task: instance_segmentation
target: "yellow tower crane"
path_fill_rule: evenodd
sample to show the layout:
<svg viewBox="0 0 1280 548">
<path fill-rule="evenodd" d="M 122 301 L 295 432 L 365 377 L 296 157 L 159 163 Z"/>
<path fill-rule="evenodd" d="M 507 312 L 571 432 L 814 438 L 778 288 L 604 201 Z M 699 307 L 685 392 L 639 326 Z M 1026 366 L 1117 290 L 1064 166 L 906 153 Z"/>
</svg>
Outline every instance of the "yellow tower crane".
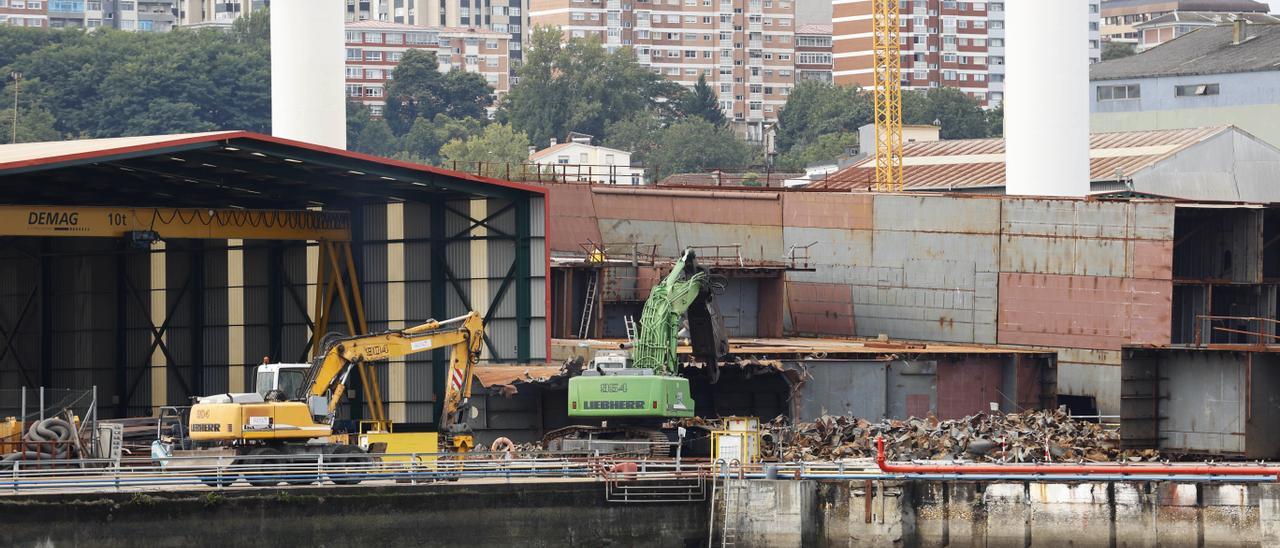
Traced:
<svg viewBox="0 0 1280 548">
<path fill-rule="evenodd" d="M 899 0 L 872 0 L 873 7 L 874 97 L 873 119 L 875 126 L 875 188 L 879 191 L 897 192 L 903 190 L 903 175 L 901 87 L 901 72 L 899 20 Z"/>
</svg>

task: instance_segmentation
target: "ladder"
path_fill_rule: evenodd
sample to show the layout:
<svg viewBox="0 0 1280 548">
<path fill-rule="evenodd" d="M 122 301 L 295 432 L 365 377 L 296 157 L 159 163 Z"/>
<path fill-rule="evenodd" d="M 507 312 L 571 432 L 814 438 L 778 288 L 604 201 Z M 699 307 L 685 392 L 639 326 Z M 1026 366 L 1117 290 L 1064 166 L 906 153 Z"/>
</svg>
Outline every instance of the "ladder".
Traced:
<svg viewBox="0 0 1280 548">
<path fill-rule="evenodd" d="M 628 315 L 624 317 L 624 321 L 627 337 L 632 346 L 636 344 L 638 336 L 638 328 L 637 324 L 632 316 Z"/>
<path fill-rule="evenodd" d="M 723 515 L 723 519 L 721 531 L 721 547 L 736 546 L 738 538 L 737 518 L 742 500 L 741 491 L 745 489 L 745 480 L 738 480 L 726 478 L 721 492 L 723 497 L 721 506 Z"/>
<path fill-rule="evenodd" d="M 578 339 L 586 339 L 590 336 L 591 321 L 594 315 L 595 309 L 595 303 L 599 289 L 599 281 L 600 271 L 594 270 L 588 279 L 582 315 L 579 326 L 578 335 Z"/>
</svg>

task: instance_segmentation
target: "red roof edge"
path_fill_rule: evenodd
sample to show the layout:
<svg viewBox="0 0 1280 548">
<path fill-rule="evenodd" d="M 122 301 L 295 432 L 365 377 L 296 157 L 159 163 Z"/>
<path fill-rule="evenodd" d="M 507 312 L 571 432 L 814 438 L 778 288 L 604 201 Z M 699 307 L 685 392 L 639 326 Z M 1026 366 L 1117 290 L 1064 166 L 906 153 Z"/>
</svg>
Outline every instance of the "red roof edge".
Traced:
<svg viewBox="0 0 1280 548">
<path fill-rule="evenodd" d="M 246 131 L 214 132 L 201 135 L 120 147 L 0 164 L 0 170 L 31 167 L 124 154 L 164 149 L 172 147 L 193 144 L 223 142 L 239 139 L 246 139 L 295 147 L 315 152 L 331 154 L 347 158 L 432 174 L 446 176 L 478 183 L 503 187 L 546 196 L 548 192 L 545 188 L 430 166 L 370 155 L 311 143 Z"/>
</svg>

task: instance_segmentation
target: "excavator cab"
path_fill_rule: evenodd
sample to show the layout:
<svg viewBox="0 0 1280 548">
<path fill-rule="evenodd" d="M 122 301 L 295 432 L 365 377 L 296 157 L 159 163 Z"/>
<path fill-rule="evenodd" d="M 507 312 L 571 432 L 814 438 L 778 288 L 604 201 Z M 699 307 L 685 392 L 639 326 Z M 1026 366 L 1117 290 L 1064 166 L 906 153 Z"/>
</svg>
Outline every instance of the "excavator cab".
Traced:
<svg viewBox="0 0 1280 548">
<path fill-rule="evenodd" d="M 256 367 L 255 378 L 255 391 L 266 400 L 284 401 L 297 399 L 304 389 L 307 371 L 311 366 L 307 364 L 271 364 L 265 363 Z"/>
</svg>

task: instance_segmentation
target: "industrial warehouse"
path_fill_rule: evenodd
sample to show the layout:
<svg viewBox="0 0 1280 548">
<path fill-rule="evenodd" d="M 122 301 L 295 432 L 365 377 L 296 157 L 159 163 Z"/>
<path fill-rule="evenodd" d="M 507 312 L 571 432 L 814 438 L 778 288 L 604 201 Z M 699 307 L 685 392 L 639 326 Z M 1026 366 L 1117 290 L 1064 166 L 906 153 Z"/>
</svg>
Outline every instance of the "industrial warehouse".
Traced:
<svg viewBox="0 0 1280 548">
<path fill-rule="evenodd" d="M 377 98 L 380 111 L 355 116 L 341 91 L 341 44 L 382 44 L 341 28 L 411 30 L 409 23 L 352 26 L 302 0 L 279 0 L 271 6 L 271 134 L 235 130 L 19 142 L 17 97 L 11 139 L 0 151 L 0 433 L 0 544 L 19 546 L 283 545 L 896 546 L 1270 546 L 1280 544 L 1280 244 L 1280 148 L 1230 122 L 1089 132 L 1086 88 L 1101 102 L 1139 90 L 1088 88 L 1084 8 L 1009 3 L 1008 63 L 998 136 L 945 139 L 943 125 L 905 125 L 903 88 L 913 84 L 904 22 L 927 5 L 875 0 L 868 15 L 844 15 L 836 22 L 867 24 L 870 123 L 834 162 L 777 177 L 768 143 L 757 150 L 769 171 L 758 173 L 644 171 L 570 126 L 524 163 L 453 162 L 405 154 L 353 152 L 351 123 L 373 124 L 445 97 Z M 635 170 L 626 182 L 566 163 L 570 151 L 610 155 L 607 173 Z M 411 123 L 417 137 L 466 125 L 443 114 Z M 1178 83 L 1175 96 L 1211 105 L 1218 85 Z M 1237 18 L 1229 48 L 1271 38 Z M 794 121 L 783 112 L 774 125 L 750 119 L 750 132 L 782 132 Z M 497 158 L 493 141 L 444 139 Z M 1022 25 L 1033 14 L 1081 32 Z M 1056 69 L 1055 78 L 1027 78 L 1036 62 Z M 458 64 L 481 48 L 458 37 Z M 434 60 L 426 72 L 458 76 Z"/>
</svg>

